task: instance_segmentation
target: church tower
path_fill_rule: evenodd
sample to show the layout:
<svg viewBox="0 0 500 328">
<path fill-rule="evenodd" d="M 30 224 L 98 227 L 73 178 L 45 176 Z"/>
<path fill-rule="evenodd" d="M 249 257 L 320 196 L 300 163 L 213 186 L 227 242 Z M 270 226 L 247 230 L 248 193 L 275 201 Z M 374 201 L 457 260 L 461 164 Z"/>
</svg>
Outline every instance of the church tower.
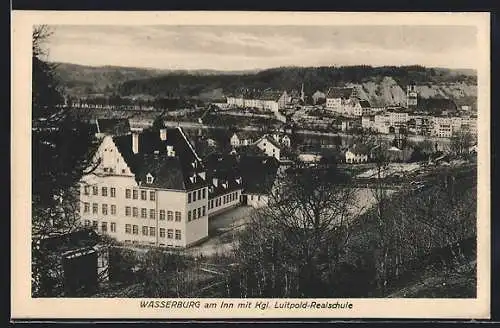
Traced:
<svg viewBox="0 0 500 328">
<path fill-rule="evenodd" d="M 410 83 L 407 87 L 407 107 L 410 108 L 415 108 L 417 105 L 418 94 L 414 83 Z"/>
<path fill-rule="evenodd" d="M 302 82 L 300 97 L 301 100 L 304 104 L 305 98 L 304 89 L 304 85 Z"/>
</svg>

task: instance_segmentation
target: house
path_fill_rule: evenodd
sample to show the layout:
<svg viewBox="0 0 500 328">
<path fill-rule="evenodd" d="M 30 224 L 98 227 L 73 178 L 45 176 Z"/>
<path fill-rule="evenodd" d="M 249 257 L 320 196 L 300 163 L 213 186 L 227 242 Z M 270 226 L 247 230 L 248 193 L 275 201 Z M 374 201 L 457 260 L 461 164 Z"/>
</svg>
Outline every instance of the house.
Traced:
<svg viewBox="0 0 500 328">
<path fill-rule="evenodd" d="M 204 163 L 207 170 L 208 192 L 209 197 L 208 202 L 208 214 L 211 215 L 219 214 L 232 208 L 239 205 L 242 191 L 243 188 L 241 175 L 239 173 L 238 165 L 236 156 L 213 153 L 205 158 Z"/>
<path fill-rule="evenodd" d="M 276 158 L 279 162 L 280 158 L 280 144 L 278 144 L 274 138 L 268 135 L 265 135 L 255 142 L 255 145 L 260 149 L 268 156 Z"/>
<path fill-rule="evenodd" d="M 124 118 L 119 119 L 96 119 L 96 126 L 97 130 L 96 137 L 101 138 L 108 135 L 113 136 L 117 136 L 126 135 L 131 133 L 131 127 L 128 119 Z"/>
<path fill-rule="evenodd" d="M 326 108 L 343 115 L 350 115 L 353 110 L 352 107 L 360 104 L 356 102 L 357 97 L 357 93 L 355 88 L 349 87 L 350 88 L 342 87 L 334 87 L 329 89 L 326 95 Z"/>
<path fill-rule="evenodd" d="M 263 207 L 268 205 L 270 196 L 278 173 L 279 163 L 275 158 L 264 156 L 245 156 L 240 159 L 240 169 L 243 181 L 242 203 L 255 208 Z"/>
<path fill-rule="evenodd" d="M 105 136 L 92 159 L 93 170 L 81 178 L 80 209 L 80 216 L 84 226 L 90 226 L 99 233 L 108 235 L 125 244 L 140 244 L 163 247 L 187 247 L 202 240 L 208 236 L 208 184 L 206 180 L 204 165 L 182 129 L 178 128 L 153 130 L 121 136 Z"/>
<path fill-rule="evenodd" d="M 354 144 L 351 148 L 350 146 L 345 153 L 345 162 L 348 163 L 366 163 L 368 160 L 369 151 L 368 147 L 367 147 L 363 145 L 358 145 Z"/>
<path fill-rule="evenodd" d="M 240 132 L 236 132 L 231 136 L 230 141 L 231 146 L 234 147 L 247 146 L 253 144 L 257 137 L 255 133 L 250 133 L 246 131 L 238 131 Z"/>
<path fill-rule="evenodd" d="M 320 104 L 325 102 L 326 101 L 326 97 L 325 93 L 322 92 L 318 90 L 312 95 L 313 103 L 314 104 Z"/>
<path fill-rule="evenodd" d="M 284 135 L 281 139 L 281 143 L 286 147 L 291 147 L 291 140 L 289 136 L 288 135 Z"/>
<path fill-rule="evenodd" d="M 314 164 L 319 163 L 322 157 L 323 156 L 319 153 L 315 152 L 303 152 L 298 155 L 298 160 L 304 163 L 310 164 Z"/>
<path fill-rule="evenodd" d="M 280 91 L 267 89 L 263 91 L 255 90 L 241 90 L 236 93 L 232 96 L 228 96 L 226 99 L 228 106 L 241 107 L 248 107 L 261 109 L 276 112 L 280 109 L 282 109 L 286 107 L 288 97 L 286 91 Z"/>
<path fill-rule="evenodd" d="M 215 147 L 217 146 L 217 142 L 213 139 L 211 138 L 207 138 L 206 141 L 208 146 L 211 147 Z"/>
</svg>

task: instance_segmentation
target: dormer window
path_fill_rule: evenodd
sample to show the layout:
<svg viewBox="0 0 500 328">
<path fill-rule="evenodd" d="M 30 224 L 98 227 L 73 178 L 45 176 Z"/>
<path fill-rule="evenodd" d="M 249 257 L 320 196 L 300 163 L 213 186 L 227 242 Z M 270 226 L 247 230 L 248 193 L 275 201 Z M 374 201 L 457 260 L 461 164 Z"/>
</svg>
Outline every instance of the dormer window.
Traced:
<svg viewBox="0 0 500 328">
<path fill-rule="evenodd" d="M 146 176 L 146 180 L 148 184 L 149 184 L 153 183 L 154 179 L 154 178 L 149 172 Z"/>
</svg>

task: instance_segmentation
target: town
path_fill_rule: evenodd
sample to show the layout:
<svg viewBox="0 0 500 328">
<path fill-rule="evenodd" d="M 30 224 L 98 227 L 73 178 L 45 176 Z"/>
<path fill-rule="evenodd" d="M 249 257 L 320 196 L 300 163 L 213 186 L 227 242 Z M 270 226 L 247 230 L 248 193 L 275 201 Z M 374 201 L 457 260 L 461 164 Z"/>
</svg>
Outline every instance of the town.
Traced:
<svg viewBox="0 0 500 328">
<path fill-rule="evenodd" d="M 477 107 L 475 103 L 457 104 L 451 98 L 422 96 L 428 86 L 411 81 L 405 87 L 404 102 L 397 105 L 371 104 L 362 87 L 346 83 L 337 83 L 323 90 L 308 88 L 302 82 L 293 89 L 249 88 L 243 85 L 221 98 L 207 101 L 173 98 L 162 101 L 142 97 L 130 98 L 97 94 L 78 97 L 66 94 L 46 113 L 33 118 L 34 158 L 35 168 L 34 189 L 40 202 L 47 197 L 48 210 L 33 210 L 39 221 L 34 225 L 34 249 L 38 257 L 34 295 L 58 297 L 187 297 L 326 296 L 333 280 L 337 296 L 388 296 L 397 293 L 400 281 L 407 279 L 422 257 L 439 260 L 424 262 L 435 270 L 443 261 L 448 266 L 460 259 L 460 270 L 470 270 L 469 244 L 475 241 L 474 214 L 468 212 L 475 202 L 474 189 L 477 154 Z M 47 173 L 53 169 L 45 154 L 69 161 L 67 167 L 72 173 L 56 178 Z M 380 248 L 391 254 L 384 267 L 370 259 Z M 64 185 L 54 191 L 43 191 L 55 180 Z M 270 269 L 282 257 L 293 263 Z M 339 280 L 340 275 L 351 275 L 349 282 Z M 285 280 L 278 282 L 276 272 L 281 272 Z M 420 215 L 425 208 L 431 212 Z"/>
</svg>

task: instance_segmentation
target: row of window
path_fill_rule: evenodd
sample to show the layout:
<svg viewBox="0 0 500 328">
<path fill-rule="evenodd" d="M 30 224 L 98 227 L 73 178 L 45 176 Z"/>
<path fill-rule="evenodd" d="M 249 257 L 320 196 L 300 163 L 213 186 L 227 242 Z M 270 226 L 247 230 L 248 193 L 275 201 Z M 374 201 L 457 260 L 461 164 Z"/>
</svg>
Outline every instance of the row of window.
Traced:
<svg viewBox="0 0 500 328">
<path fill-rule="evenodd" d="M 101 187 L 101 196 L 107 197 L 108 195 L 108 187 Z M 109 193 L 110 197 L 116 197 L 116 188 L 112 187 L 109 188 Z M 92 189 L 92 195 L 99 195 L 99 187 L 95 186 L 93 186 Z M 83 191 L 85 196 L 86 195 L 90 195 L 90 186 L 84 186 Z"/>
<path fill-rule="evenodd" d="M 205 199 L 206 199 L 207 195 L 206 194 L 206 189 L 204 188 L 199 190 L 191 192 L 188 193 L 188 203 L 194 202 L 198 200 Z"/>
<path fill-rule="evenodd" d="M 126 189 L 125 192 L 125 198 L 130 199 L 139 199 L 139 190 L 135 189 Z M 147 200 L 147 198 L 148 194 L 146 190 L 140 190 L 140 199 L 143 200 Z M 155 201 L 156 199 L 155 191 L 149 191 L 149 200 L 151 201 Z"/>
<path fill-rule="evenodd" d="M 101 204 L 101 213 L 104 215 L 108 215 L 108 208 L 110 209 L 111 215 L 116 215 L 116 205 Z M 99 209 L 99 205 L 96 203 L 92 203 L 92 214 L 98 214 Z M 84 213 L 90 213 L 90 203 L 86 202 L 84 202 Z"/>
<path fill-rule="evenodd" d="M 104 232 L 108 232 L 108 223 L 104 221 L 102 222 L 101 223 L 101 231 Z M 110 222 L 110 232 L 116 232 L 116 223 L 114 222 Z M 92 226 L 94 230 L 98 230 L 98 226 L 99 224 L 97 220 L 93 220 L 92 222 Z M 91 222 L 90 220 L 85 220 L 85 226 L 88 227 L 90 226 Z"/>
<path fill-rule="evenodd" d="M 195 209 L 191 210 L 193 211 L 188 211 L 188 222 L 194 220 L 198 219 L 206 215 L 206 206 L 202 206 L 202 207 Z"/>
<path fill-rule="evenodd" d="M 232 193 L 225 195 L 221 197 L 216 198 L 209 201 L 208 208 L 211 209 L 218 207 L 224 204 L 232 202 L 238 199 L 238 192 L 232 192 Z"/>
<path fill-rule="evenodd" d="M 148 218 L 148 211 L 149 213 L 149 219 L 156 219 L 156 209 L 151 209 L 141 208 L 140 217 L 143 218 Z M 174 211 L 166 211 L 162 209 L 159 212 L 159 219 L 162 220 L 174 221 Z M 135 207 L 125 206 L 125 216 L 139 217 L 139 208 Z M 181 212 L 175 210 L 175 221 L 180 223 L 181 219 Z"/>
<path fill-rule="evenodd" d="M 181 240 L 181 230 L 177 229 L 175 229 L 175 237 L 174 234 L 174 229 L 170 229 L 160 228 L 159 231 L 159 237 L 161 238 L 165 238 L 172 239 Z M 141 231 L 143 236 L 156 236 L 156 228 L 154 227 L 142 226 L 142 231 Z M 130 234 L 135 234 L 135 235 L 139 234 L 139 229 L 138 225 L 125 224 L 125 233 Z"/>
</svg>

